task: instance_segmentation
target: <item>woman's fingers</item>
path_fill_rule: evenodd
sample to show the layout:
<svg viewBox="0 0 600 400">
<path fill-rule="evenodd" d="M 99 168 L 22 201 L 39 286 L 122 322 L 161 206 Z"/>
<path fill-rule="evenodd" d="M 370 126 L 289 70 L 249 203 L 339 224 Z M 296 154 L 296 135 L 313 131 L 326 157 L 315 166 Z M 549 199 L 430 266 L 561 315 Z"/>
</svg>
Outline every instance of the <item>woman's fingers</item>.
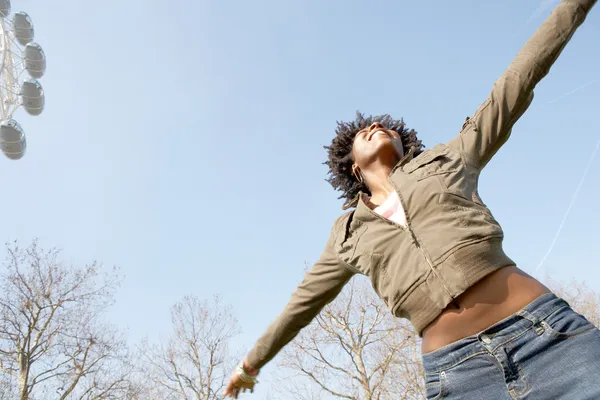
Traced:
<svg viewBox="0 0 600 400">
<path fill-rule="evenodd" d="M 240 393 L 246 393 L 246 390 L 253 394 L 254 383 L 250 383 L 244 382 L 239 380 L 237 376 L 234 375 L 230 380 L 226 388 L 223 393 L 223 396 L 230 397 L 235 399 L 239 398 Z"/>
<path fill-rule="evenodd" d="M 234 396 L 234 392 L 236 388 L 235 383 L 233 377 L 229 382 L 223 394 L 225 396 L 235 397 Z"/>
</svg>

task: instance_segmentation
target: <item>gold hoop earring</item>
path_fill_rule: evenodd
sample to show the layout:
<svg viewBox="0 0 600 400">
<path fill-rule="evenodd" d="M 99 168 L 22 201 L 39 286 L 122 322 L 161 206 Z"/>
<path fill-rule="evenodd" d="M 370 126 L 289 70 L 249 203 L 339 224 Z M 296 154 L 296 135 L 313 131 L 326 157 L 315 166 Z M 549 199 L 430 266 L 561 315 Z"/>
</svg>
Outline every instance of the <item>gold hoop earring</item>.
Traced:
<svg viewBox="0 0 600 400">
<path fill-rule="evenodd" d="M 355 177 L 358 181 L 359 183 L 364 184 L 364 180 L 361 173 L 355 169 L 353 169 L 352 172 Z"/>
</svg>

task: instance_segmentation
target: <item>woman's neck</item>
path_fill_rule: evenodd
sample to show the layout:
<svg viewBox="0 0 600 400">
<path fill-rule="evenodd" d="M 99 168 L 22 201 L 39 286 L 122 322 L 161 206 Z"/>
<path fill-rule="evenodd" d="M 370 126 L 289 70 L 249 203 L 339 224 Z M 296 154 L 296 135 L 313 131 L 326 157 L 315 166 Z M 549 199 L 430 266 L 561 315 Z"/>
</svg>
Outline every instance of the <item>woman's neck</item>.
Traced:
<svg viewBox="0 0 600 400">
<path fill-rule="evenodd" d="M 381 205 L 395 190 L 392 184 L 389 182 L 388 177 L 391 172 L 391 168 L 387 167 L 382 167 L 373 172 L 365 174 L 365 179 L 371 193 L 371 197 L 370 202 L 376 205 Z"/>
</svg>

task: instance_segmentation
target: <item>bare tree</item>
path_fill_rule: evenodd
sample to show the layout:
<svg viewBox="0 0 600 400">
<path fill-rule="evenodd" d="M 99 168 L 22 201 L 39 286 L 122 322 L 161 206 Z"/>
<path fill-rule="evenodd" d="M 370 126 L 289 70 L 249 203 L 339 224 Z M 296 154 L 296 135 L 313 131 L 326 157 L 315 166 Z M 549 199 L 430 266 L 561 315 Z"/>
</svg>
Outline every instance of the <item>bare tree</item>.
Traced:
<svg viewBox="0 0 600 400">
<path fill-rule="evenodd" d="M 550 281 L 548 285 L 557 295 L 565 299 L 571 306 L 575 310 L 583 315 L 596 326 L 600 328 L 600 293 L 588 287 L 586 283 L 573 280 L 568 283 L 562 283 L 554 281 Z"/>
<path fill-rule="evenodd" d="M 218 295 L 212 302 L 202 301 L 193 296 L 187 296 L 171 308 L 173 332 L 167 341 L 157 346 L 147 346 L 145 361 L 147 376 L 160 393 L 153 396 L 163 399 L 181 399 L 210 400 L 219 399 L 234 365 L 234 358 L 229 356 L 229 341 L 240 332 L 237 321 L 233 316 L 230 307 L 223 304 Z"/>
<path fill-rule="evenodd" d="M 114 292 L 119 282 L 116 269 L 102 277 L 99 265 L 95 263 L 79 268 L 65 266 L 58 258 L 59 250 L 42 251 L 35 240 L 28 248 L 21 248 L 15 243 L 7 244 L 7 259 L 0 283 L 2 292 L 0 296 L 0 372 L 16 381 L 17 399 L 30 400 L 36 397 L 87 400 L 119 397 L 128 390 L 127 375 L 131 369 L 125 343 L 116 331 L 99 320 L 104 310 L 113 302 Z"/>
<path fill-rule="evenodd" d="M 16 394 L 16 389 L 17 385 L 14 379 L 11 375 L 0 372 L 0 400 L 12 400 L 18 397 Z"/>
<path fill-rule="evenodd" d="M 283 368 L 283 373 L 276 374 L 279 379 L 278 389 L 288 398 L 312 400 L 327 398 L 377 400 L 422 398 L 423 388 L 419 339 L 408 324 L 392 316 L 386 307 L 369 286 L 365 279 L 355 278 L 332 303 L 325 307 L 313 323 L 303 330 L 289 346 L 285 347 L 277 365 Z"/>
<path fill-rule="evenodd" d="M 57 381 L 61 383 L 57 391 L 60 400 L 74 399 L 89 400 L 114 398 L 125 399 L 135 391 L 135 385 L 130 377 L 134 370 L 127 344 L 122 334 L 110 326 L 89 321 L 78 330 L 71 338 L 61 345 L 60 350 L 62 361 L 68 365 L 64 373 L 57 376 Z"/>
</svg>

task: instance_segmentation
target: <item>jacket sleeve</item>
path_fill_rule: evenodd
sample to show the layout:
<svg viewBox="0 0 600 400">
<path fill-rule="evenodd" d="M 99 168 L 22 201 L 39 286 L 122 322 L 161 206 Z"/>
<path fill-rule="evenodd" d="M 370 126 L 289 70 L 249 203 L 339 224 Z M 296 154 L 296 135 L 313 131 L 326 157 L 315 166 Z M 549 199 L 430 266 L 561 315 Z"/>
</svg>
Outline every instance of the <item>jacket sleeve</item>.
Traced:
<svg viewBox="0 0 600 400">
<path fill-rule="evenodd" d="M 335 241 L 335 227 L 319 260 L 307 273 L 303 281 L 292 295 L 290 300 L 282 312 L 257 342 L 245 359 L 252 368 L 260 369 L 268 362 L 305 327 L 319 314 L 323 307 L 334 299 L 354 274 L 336 256 L 333 245 Z"/>
<path fill-rule="evenodd" d="M 597 0 L 563 0 L 522 48 L 503 75 L 496 81 L 490 95 L 471 118 L 467 118 L 460 134 L 448 143 L 449 145 L 460 150 L 470 164 L 482 169 L 510 136 L 512 127 L 528 108 L 532 101 L 534 88 L 548 73 L 552 65 L 556 60 L 577 29 L 584 21 Z"/>
</svg>

